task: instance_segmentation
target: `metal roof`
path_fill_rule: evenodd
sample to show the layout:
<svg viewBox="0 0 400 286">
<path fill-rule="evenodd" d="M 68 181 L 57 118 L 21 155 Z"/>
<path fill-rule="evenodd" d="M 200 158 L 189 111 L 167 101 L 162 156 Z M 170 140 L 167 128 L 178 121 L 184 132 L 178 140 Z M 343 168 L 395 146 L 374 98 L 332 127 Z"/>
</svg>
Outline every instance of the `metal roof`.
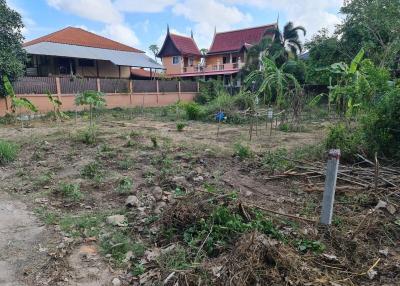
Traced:
<svg viewBox="0 0 400 286">
<path fill-rule="evenodd" d="M 154 61 L 154 60 L 142 53 L 130 52 L 105 49 L 81 46 L 48 42 L 42 42 L 37 44 L 31 45 L 24 48 L 28 54 L 53 56 L 88 59 L 103 60 L 110 61 L 116 65 L 134 67 L 140 67 L 156 69 L 163 69 L 165 68 Z"/>
</svg>

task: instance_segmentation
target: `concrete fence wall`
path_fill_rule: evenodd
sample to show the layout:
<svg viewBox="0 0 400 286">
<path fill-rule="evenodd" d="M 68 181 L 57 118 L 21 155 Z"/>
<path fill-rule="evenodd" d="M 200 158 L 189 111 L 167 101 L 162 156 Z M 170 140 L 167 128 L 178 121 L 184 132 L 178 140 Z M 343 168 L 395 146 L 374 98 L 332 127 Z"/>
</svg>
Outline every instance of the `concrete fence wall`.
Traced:
<svg viewBox="0 0 400 286">
<path fill-rule="evenodd" d="M 181 101 L 188 102 L 193 100 L 197 94 L 197 92 L 170 92 L 166 93 L 144 93 L 106 94 L 105 98 L 106 100 L 106 108 L 114 108 L 119 107 L 123 108 L 136 107 L 155 107 L 173 104 L 180 100 Z M 39 113 L 45 113 L 53 110 L 52 106 L 45 94 L 29 94 L 25 95 L 17 95 L 17 97 L 28 98 L 37 108 Z M 83 107 L 77 107 L 74 102 L 75 98 L 75 94 L 65 94 L 61 95 L 58 95 L 58 99 L 62 102 L 62 111 L 68 111 L 81 110 Z M 4 116 L 6 113 L 11 112 L 10 107 L 10 99 L 1 97 L 0 100 L 0 116 Z M 31 113 L 24 110 L 18 110 L 18 113 Z"/>
<path fill-rule="evenodd" d="M 178 101 L 192 101 L 199 91 L 199 83 L 186 81 L 188 82 L 153 80 L 104 79 L 96 78 L 91 78 L 77 79 L 61 77 L 23 77 L 13 83 L 15 92 L 17 96 L 30 100 L 37 108 L 40 113 L 44 113 L 54 110 L 45 93 L 49 92 L 57 96 L 62 103 L 62 111 L 72 111 L 82 109 L 74 104 L 75 94 L 88 90 L 94 90 L 101 91 L 106 94 L 106 100 L 107 108 L 114 108 L 119 107 L 123 108 L 132 107 L 151 107 L 164 106 L 176 103 Z M 10 111 L 10 99 L 0 97 L 0 116 L 3 116 Z M 18 110 L 19 113 L 31 113 L 24 110 Z"/>
</svg>

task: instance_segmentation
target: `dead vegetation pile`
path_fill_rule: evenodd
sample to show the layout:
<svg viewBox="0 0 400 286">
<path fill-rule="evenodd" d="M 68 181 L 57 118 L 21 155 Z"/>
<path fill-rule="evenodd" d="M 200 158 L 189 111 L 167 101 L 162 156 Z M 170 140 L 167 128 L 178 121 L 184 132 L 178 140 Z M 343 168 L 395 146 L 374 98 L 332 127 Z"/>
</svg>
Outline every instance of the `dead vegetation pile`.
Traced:
<svg viewBox="0 0 400 286">
<path fill-rule="evenodd" d="M 349 219 L 346 223 L 354 223 L 354 225 L 326 228 L 305 221 L 263 213 L 256 209 L 249 207 L 233 194 L 209 193 L 200 193 L 196 192 L 181 197 L 173 204 L 167 207 L 160 220 L 162 227 L 161 235 L 157 240 L 160 245 L 179 245 L 180 249 L 185 252 L 185 257 L 176 263 L 172 263 L 173 267 L 161 267 L 161 277 L 167 277 L 166 285 L 216 285 L 358 285 L 363 282 L 372 285 L 383 285 L 397 280 L 400 274 L 400 264 L 395 262 L 399 257 L 396 251 L 388 251 L 388 246 L 395 248 L 400 238 L 398 228 L 393 222 L 393 218 L 387 210 L 378 207 L 362 219 L 358 217 L 353 220 Z M 169 259 L 174 261 L 176 253 L 171 253 Z"/>
</svg>

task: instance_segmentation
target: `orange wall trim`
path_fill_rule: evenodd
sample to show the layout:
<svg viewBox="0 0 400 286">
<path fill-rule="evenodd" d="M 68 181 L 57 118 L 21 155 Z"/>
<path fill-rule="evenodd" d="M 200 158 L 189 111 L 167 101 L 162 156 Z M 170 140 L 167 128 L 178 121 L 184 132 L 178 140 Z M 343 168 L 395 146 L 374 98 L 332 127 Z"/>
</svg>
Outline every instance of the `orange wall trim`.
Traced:
<svg viewBox="0 0 400 286">
<path fill-rule="evenodd" d="M 165 106 L 173 104 L 180 100 L 188 102 L 193 101 L 197 94 L 194 92 L 175 92 L 171 93 L 147 93 L 107 94 L 105 98 L 108 109 L 119 107 L 123 108 L 136 107 L 152 107 Z M 39 95 L 17 95 L 17 97 L 26 98 L 32 102 L 37 108 L 39 113 L 45 113 L 53 110 L 52 106 L 48 100 L 47 95 Z M 75 95 L 71 94 L 58 97 L 61 99 L 63 111 L 70 111 L 81 110 L 83 107 L 76 107 L 74 103 Z M 6 100 L 4 97 L 0 97 L 0 117 L 11 111 L 8 103 L 8 111 L 7 109 Z M 32 114 L 32 112 L 22 110 L 21 114 Z"/>
</svg>

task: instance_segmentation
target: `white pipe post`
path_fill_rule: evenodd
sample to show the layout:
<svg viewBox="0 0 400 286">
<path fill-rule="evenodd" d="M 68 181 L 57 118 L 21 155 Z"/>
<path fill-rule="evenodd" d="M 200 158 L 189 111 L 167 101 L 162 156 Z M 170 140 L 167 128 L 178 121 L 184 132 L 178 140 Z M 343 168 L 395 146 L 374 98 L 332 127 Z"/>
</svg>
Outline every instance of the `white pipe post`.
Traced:
<svg viewBox="0 0 400 286">
<path fill-rule="evenodd" d="M 321 218 L 320 222 L 324 225 L 331 225 L 332 221 L 335 192 L 339 163 L 340 156 L 341 154 L 339 149 L 332 149 L 329 151 L 328 158 L 326 174 L 325 187 L 323 195 Z"/>
</svg>

